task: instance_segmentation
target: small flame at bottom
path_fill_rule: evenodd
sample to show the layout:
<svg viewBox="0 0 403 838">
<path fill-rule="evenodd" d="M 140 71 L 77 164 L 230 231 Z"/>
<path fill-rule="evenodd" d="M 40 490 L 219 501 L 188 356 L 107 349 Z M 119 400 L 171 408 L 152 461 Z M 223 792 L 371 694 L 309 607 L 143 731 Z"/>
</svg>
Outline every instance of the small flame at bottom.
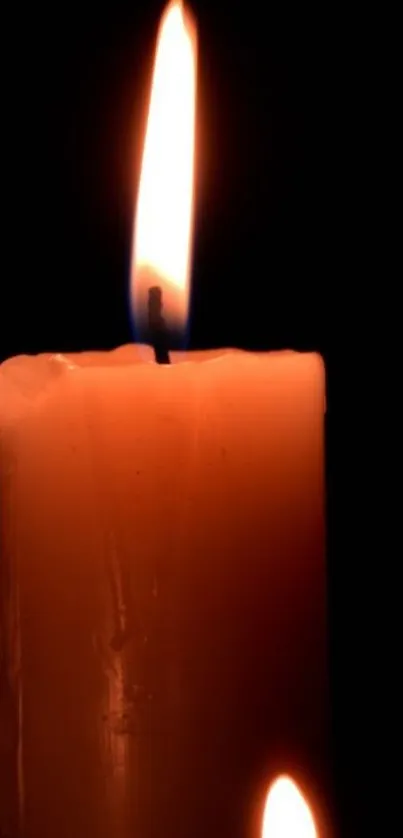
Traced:
<svg viewBox="0 0 403 838">
<path fill-rule="evenodd" d="M 264 813 L 262 838 L 319 838 L 311 811 L 306 801 L 297 786 L 290 777 L 285 775 L 278 778 L 269 789 Z"/>
</svg>

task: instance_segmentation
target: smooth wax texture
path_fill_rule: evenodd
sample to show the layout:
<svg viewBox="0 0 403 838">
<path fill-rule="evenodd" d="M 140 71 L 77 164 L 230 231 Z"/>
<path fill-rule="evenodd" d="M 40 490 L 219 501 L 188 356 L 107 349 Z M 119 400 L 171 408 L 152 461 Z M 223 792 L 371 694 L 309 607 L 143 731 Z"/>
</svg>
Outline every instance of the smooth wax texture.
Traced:
<svg viewBox="0 0 403 838">
<path fill-rule="evenodd" d="M 260 802 L 272 775 L 285 770 L 308 784 L 320 807 L 328 792 L 323 436 L 324 414 L 324 371 L 318 355 L 287 352 L 254 355 L 232 350 L 174 356 L 171 367 L 154 365 L 150 348 L 123 347 L 111 353 L 13 358 L 0 366 L 0 477 L 1 483 L 0 646 L 3 683 L 0 708 L 0 831 L 25 838 L 206 838 L 259 838 Z"/>
</svg>

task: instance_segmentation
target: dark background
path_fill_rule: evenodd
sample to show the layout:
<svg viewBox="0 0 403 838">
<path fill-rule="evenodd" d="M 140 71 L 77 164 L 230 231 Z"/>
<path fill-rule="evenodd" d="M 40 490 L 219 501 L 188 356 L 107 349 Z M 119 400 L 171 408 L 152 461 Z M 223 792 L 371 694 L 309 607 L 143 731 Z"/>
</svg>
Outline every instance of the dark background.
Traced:
<svg viewBox="0 0 403 838">
<path fill-rule="evenodd" d="M 351 363 L 354 378 L 359 378 L 360 359 L 346 362 L 352 289 L 350 245 L 354 180 L 345 176 L 354 170 L 353 153 L 345 152 L 352 137 L 352 99 L 346 80 L 344 31 L 348 30 L 349 18 L 321 6 L 276 6 L 201 0 L 192 3 L 199 27 L 199 102 L 197 198 L 190 347 L 227 346 L 268 349 L 283 347 L 318 350 L 325 358 L 328 382 L 327 451 L 329 546 L 328 554 L 335 783 L 340 835 L 360 836 L 369 788 L 363 743 L 368 741 L 363 682 L 366 634 L 360 541 L 351 528 L 357 513 L 351 487 L 357 472 L 347 454 L 362 429 L 362 418 L 350 410 Z M 128 286 L 132 222 L 156 30 L 163 3 L 116 0 L 102 4 L 62 3 L 52 7 L 39 3 L 7 20 L 3 34 L 7 51 L 5 155 L 3 161 L 3 199 L 8 211 L 5 264 L 0 309 L 0 360 L 14 354 L 113 347 L 132 340 L 128 302 Z"/>
</svg>

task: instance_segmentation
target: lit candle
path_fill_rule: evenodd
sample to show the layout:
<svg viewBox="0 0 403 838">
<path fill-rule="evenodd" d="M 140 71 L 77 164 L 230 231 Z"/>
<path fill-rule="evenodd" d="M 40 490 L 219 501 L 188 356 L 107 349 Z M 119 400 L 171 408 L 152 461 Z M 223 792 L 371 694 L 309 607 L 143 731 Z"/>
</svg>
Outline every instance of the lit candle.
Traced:
<svg viewBox="0 0 403 838">
<path fill-rule="evenodd" d="M 288 351 L 254 355 L 233 350 L 170 355 L 171 365 L 155 364 L 152 348 L 128 346 L 110 352 L 11 358 L 0 367 L 0 478 L 1 482 L 0 657 L 2 684 L 0 711 L 0 833 L 36 838 L 133 838 L 243 836 L 250 806 L 267 773 L 297 766 L 326 800 L 326 667 L 323 464 L 324 370 L 319 356 Z M 179 2 L 171 2 L 161 22 L 136 218 L 132 281 L 135 316 L 140 335 L 150 329 L 158 355 L 161 340 L 184 325 L 188 305 L 193 196 L 196 53 L 195 28 Z M 165 326 L 159 332 L 150 313 L 150 291 L 158 287 Z"/>
</svg>

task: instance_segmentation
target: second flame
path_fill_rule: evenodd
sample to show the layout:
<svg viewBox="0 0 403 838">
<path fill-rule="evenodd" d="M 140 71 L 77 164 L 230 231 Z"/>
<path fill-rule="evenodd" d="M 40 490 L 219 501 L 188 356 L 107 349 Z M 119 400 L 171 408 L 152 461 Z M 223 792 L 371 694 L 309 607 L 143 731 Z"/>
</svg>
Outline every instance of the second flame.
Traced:
<svg viewBox="0 0 403 838">
<path fill-rule="evenodd" d="M 295 783 L 290 777 L 284 775 L 277 778 L 270 788 L 267 797 L 263 821 L 262 838 L 318 838 L 315 823 L 309 806 Z"/>
</svg>

